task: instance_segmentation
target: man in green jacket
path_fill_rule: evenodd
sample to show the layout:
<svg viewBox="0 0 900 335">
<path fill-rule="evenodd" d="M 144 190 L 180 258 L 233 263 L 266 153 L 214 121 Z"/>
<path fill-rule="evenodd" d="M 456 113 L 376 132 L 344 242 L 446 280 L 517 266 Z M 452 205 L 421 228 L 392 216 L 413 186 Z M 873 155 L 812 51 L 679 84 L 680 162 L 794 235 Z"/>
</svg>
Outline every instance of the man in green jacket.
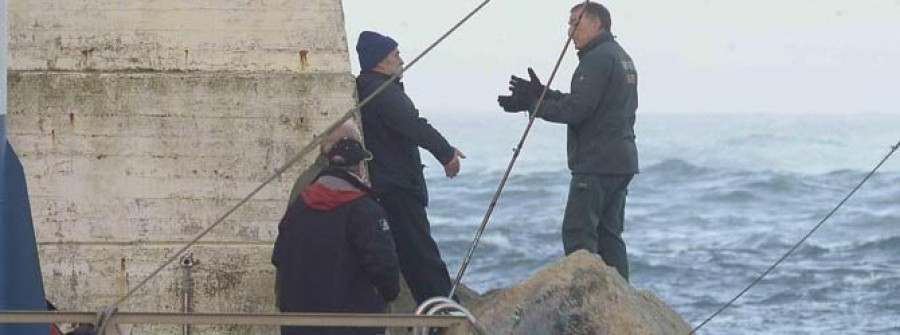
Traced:
<svg viewBox="0 0 900 335">
<path fill-rule="evenodd" d="M 635 114 L 638 105 L 636 69 L 630 57 L 615 40 L 610 31 L 611 23 L 609 11 L 598 3 L 577 4 L 570 12 L 569 33 L 577 50 L 580 61 L 571 81 L 571 94 L 549 90 L 537 113 L 538 117 L 550 122 L 567 124 L 568 167 L 573 172 L 562 230 L 564 248 L 567 255 L 581 249 L 600 254 L 606 263 L 617 268 L 618 272 L 627 280 L 628 270 L 626 247 L 622 237 L 624 226 L 624 210 L 628 184 L 639 170 L 634 130 Z M 529 69 L 530 81 L 513 76 L 510 82 L 511 95 L 498 97 L 498 102 L 508 112 L 528 111 L 534 113 L 538 99 L 544 88 L 532 69 Z"/>
</svg>

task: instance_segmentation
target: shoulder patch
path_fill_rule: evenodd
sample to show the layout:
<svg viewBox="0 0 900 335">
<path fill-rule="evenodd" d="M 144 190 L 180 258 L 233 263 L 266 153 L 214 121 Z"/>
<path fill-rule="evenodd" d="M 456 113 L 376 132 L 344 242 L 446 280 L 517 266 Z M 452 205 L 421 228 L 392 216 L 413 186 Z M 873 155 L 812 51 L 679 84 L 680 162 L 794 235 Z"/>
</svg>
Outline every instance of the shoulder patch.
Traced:
<svg viewBox="0 0 900 335">
<path fill-rule="evenodd" d="M 390 231 L 390 228 L 388 220 L 384 218 L 383 218 L 378 221 L 379 229 L 382 231 Z"/>
<path fill-rule="evenodd" d="M 626 80 L 628 84 L 636 85 L 637 83 L 637 75 L 633 73 L 631 73 L 626 75 Z"/>
</svg>

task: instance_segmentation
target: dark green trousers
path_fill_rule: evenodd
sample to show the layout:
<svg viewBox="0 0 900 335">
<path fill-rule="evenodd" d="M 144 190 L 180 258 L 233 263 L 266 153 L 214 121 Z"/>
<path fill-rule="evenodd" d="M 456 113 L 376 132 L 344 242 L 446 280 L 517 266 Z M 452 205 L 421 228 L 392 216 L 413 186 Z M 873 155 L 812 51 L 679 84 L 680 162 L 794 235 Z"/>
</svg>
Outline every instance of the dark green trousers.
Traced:
<svg viewBox="0 0 900 335">
<path fill-rule="evenodd" d="M 563 242 L 566 255 L 582 249 L 599 254 L 608 265 L 615 267 L 627 281 L 629 272 L 626 246 L 622 236 L 624 229 L 624 210 L 626 202 L 627 187 L 634 175 L 603 175 L 573 174 L 562 229 Z"/>
</svg>

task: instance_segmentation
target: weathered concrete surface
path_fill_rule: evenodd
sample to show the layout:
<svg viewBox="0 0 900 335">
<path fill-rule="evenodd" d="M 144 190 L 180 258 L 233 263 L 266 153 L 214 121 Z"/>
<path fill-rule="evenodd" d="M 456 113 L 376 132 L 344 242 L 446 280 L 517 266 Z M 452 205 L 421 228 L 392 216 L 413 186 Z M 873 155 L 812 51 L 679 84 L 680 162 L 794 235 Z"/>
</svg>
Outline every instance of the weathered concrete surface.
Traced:
<svg viewBox="0 0 900 335">
<path fill-rule="evenodd" d="M 247 194 L 325 127 L 355 104 L 340 0 L 10 0 L 8 136 L 21 155 L 26 168 L 48 297 L 63 310 L 92 310 L 111 303 L 156 268 L 175 251 Z M 246 312 L 273 312 L 273 272 L 269 259 L 278 221 L 284 210 L 290 188 L 301 167 L 312 160 L 311 156 L 260 193 L 195 247 L 195 311 Z M 122 310 L 181 311 L 178 283 L 181 270 L 174 263 L 124 305 Z M 275 327 L 198 327 L 197 334 L 275 334 Z M 177 332 L 178 327 L 140 325 L 124 333 L 164 334 Z"/>
<path fill-rule="evenodd" d="M 316 131 L 352 106 L 352 77 L 339 74 L 181 73 L 177 74 L 135 73 L 107 74 L 14 72 L 10 74 L 9 108 L 10 136 L 27 165 L 39 240 L 43 242 L 86 242 L 181 241 L 199 232 L 259 184 L 311 140 Z M 206 241 L 272 241 L 277 233 L 275 223 L 284 210 L 286 196 L 298 172 L 296 168 L 262 192 L 208 237 Z"/>
<path fill-rule="evenodd" d="M 272 71 L 324 72 L 345 73 L 350 72 L 341 4 L 338 0 L 46 0 L 9 0 L 9 69 L 14 70 L 137 70 Z"/>
<path fill-rule="evenodd" d="M 157 267 L 181 245 L 166 243 L 147 242 L 128 245 L 71 243 L 45 244 L 41 246 L 42 260 L 52 260 L 42 263 L 45 282 L 51 297 L 64 310 L 91 310 L 115 301 Z M 201 243 L 199 247 L 193 249 L 196 262 L 192 268 L 196 301 L 193 305 L 194 310 L 208 312 L 275 312 L 273 287 L 271 283 L 274 273 L 269 261 L 271 243 L 219 243 Z M 151 282 L 139 293 L 125 303 L 120 309 L 130 311 L 180 311 L 181 268 L 177 260 Z M 212 334 L 227 333 L 244 334 L 275 333 L 276 327 L 196 326 L 196 332 Z M 135 334 L 153 334 L 180 333 L 180 327 L 168 325 L 124 325 L 122 329 Z"/>
<path fill-rule="evenodd" d="M 686 335 L 692 329 L 683 319 L 650 292 L 636 290 L 629 286 L 614 268 L 607 266 L 598 255 L 579 251 L 539 272 L 531 278 L 511 288 L 486 294 L 469 307 L 488 334 L 518 334 L 541 335 L 559 334 L 572 335 Z"/>
</svg>

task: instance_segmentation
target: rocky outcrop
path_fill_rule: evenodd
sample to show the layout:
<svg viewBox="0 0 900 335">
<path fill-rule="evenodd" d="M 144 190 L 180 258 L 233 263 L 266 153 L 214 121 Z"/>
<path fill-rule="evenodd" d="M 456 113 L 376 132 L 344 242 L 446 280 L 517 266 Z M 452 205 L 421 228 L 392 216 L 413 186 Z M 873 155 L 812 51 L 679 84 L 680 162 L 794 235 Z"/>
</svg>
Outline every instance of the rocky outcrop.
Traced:
<svg viewBox="0 0 900 335">
<path fill-rule="evenodd" d="M 607 266 L 597 254 L 579 251 L 552 264 L 524 282 L 507 289 L 492 291 L 480 296 L 474 291 L 462 285 L 459 291 L 459 299 L 476 317 L 484 335 L 522 334 L 527 335 L 688 335 L 692 327 L 651 292 L 634 290 L 618 273 L 615 268 Z M 391 313 L 410 314 L 416 306 L 404 284 L 401 294 L 391 307 Z M 391 329 L 388 334 L 395 335 L 410 334 L 409 329 Z"/>
<path fill-rule="evenodd" d="M 551 265 L 527 280 L 508 289 L 488 293 L 468 305 L 487 334 L 527 334 L 542 335 L 546 334 L 585 335 L 687 335 L 692 328 L 675 312 L 650 292 L 634 290 L 613 268 L 606 265 L 598 255 L 579 251 Z"/>
</svg>

